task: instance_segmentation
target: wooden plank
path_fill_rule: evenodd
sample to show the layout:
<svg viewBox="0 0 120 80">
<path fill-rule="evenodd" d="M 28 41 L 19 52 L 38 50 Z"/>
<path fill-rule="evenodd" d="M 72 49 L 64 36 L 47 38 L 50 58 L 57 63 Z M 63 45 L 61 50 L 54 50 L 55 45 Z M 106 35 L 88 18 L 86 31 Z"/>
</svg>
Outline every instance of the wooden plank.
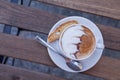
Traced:
<svg viewBox="0 0 120 80">
<path fill-rule="evenodd" d="M 27 39 L 16 37 L 18 36 L 11 36 L 4 34 L 1 33 L 0 36 L 0 45 L 1 43 L 0 50 L 0 54 L 3 55 L 7 55 L 5 56 L 9 55 L 10 57 L 21 58 L 19 57 L 23 58 L 22 57 L 26 60 L 33 61 L 34 58 L 36 63 L 37 62 L 41 61 L 45 63 L 46 64 L 50 64 L 48 65 L 52 64 L 53 65 L 52 61 L 50 60 L 48 54 L 43 54 L 48 52 L 47 51 L 45 47 L 41 45 L 40 45 L 35 41 L 31 40 L 27 41 Z M 46 56 L 46 60 L 44 59 Z M 34 57 L 33 55 L 34 52 Z M 5 48 L 7 49 L 4 49 Z M 10 53 L 12 54 L 9 54 Z"/>
<path fill-rule="evenodd" d="M 120 4 L 120 0 L 114 0 L 116 1 L 112 0 L 38 0 L 38 1 L 51 4 L 64 7 L 73 9 L 87 12 L 99 15 L 108 17 L 116 19 L 118 19 L 119 21 L 120 17 L 120 8 L 119 10 L 120 5 L 118 4 Z"/>
<path fill-rule="evenodd" d="M 105 47 L 110 49 L 119 50 L 120 52 L 120 43 L 119 45 L 120 41 L 120 29 L 119 28 L 115 28 L 108 26 L 102 25 L 98 25 L 98 26 L 102 33 L 105 45 Z"/>
<path fill-rule="evenodd" d="M 83 73 L 85 73 L 91 75 L 95 76 L 93 75 L 95 75 L 99 77 L 105 78 L 105 80 L 107 79 L 108 80 L 119 80 L 120 78 L 120 67 L 119 69 L 120 65 L 120 60 L 115 59 L 107 57 L 102 57 L 98 63 L 91 69 Z"/>
<path fill-rule="evenodd" d="M 54 76 L 39 72 L 35 72 L 23 69 L 17 68 L 11 66 L 5 65 L 0 64 L 0 80 L 64 80 L 66 79 L 62 79 Z"/>
<path fill-rule="evenodd" d="M 56 22 L 61 19 L 65 17 L 65 16 L 55 14 L 47 13 L 47 12 L 32 8 L 22 6 L 6 2 L 1 0 L 0 7 L 0 23 L 8 24 L 10 25 L 17 26 L 17 27 L 25 29 L 34 31 L 41 32 L 48 34 L 49 31 Z M 116 50 L 120 50 L 120 44 L 117 43 L 120 43 L 120 29 L 113 28 L 109 26 L 105 26 L 103 25 L 97 24 L 98 26 L 101 30 L 104 37 L 105 43 L 106 48 L 114 49 Z"/>
<path fill-rule="evenodd" d="M 3 0 L 0 0 L 1 1 L 0 4 L 0 23 L 8 24 L 14 26 L 21 28 L 30 30 L 35 31 L 48 33 L 50 29 L 53 25 L 54 24 L 60 19 L 63 18 L 61 15 L 51 14 L 53 13 L 48 13 L 44 11 L 37 9 L 27 7 L 11 3 L 7 2 Z"/>
<path fill-rule="evenodd" d="M 31 61 L 34 62 L 35 62 L 47 65 L 56 67 L 56 66 L 51 60 L 48 55 L 46 48 L 37 42 L 33 40 L 26 39 L 19 37 L 11 35 L 4 34 L 0 34 L 0 40 L 1 38 L 0 42 L 1 46 L 0 47 L 0 54 L 2 55 L 18 58 Z M 120 62 L 119 60 L 107 57 L 105 57 L 103 56 L 96 66 L 90 70 L 85 72 L 85 74 L 93 75 L 95 76 L 104 78 L 110 80 L 114 79 L 115 80 L 120 79 L 120 70 L 119 65 L 120 67 Z"/>
<path fill-rule="evenodd" d="M 7 25 L 6 26 L 5 24 L 3 33 L 15 35 L 17 35 L 18 30 L 17 29 L 17 28 Z M 2 62 L 2 64 L 6 64 L 9 60 L 11 58 L 9 58 L 5 56 L 4 55 Z M 17 0 L 7 0 L 5 1 L 16 3 L 19 1 Z"/>
</svg>

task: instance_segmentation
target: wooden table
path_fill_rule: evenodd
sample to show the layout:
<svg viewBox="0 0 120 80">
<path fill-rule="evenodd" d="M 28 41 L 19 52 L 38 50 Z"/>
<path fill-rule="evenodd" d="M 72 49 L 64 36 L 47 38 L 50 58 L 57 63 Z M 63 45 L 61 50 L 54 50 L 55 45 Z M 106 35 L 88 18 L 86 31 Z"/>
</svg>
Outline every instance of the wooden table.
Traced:
<svg viewBox="0 0 120 80">
<path fill-rule="evenodd" d="M 4 0 L 0 0 L 0 23 L 17 27 L 18 29 L 22 29 L 36 32 L 46 34 L 48 34 L 49 31 L 55 23 L 66 16 L 61 15 L 53 13 L 49 13 L 49 12 L 34 8 L 28 7 L 23 6 L 11 3 Z M 55 67 L 57 67 L 51 60 L 49 56 L 46 48 L 40 44 L 38 44 L 35 40 L 31 39 L 29 39 L 18 36 L 1 33 L 0 34 L 0 55 L 3 55 L 9 57 L 21 59 L 50 66 Z M 98 1 L 94 0 L 36 0 L 38 1 L 49 4 L 50 5 L 54 5 L 62 7 L 64 7 L 72 9 L 79 11 L 87 12 L 96 15 L 105 16 L 109 18 L 111 18 L 120 22 L 120 11 L 119 6 L 120 2 L 119 0 L 113 1 L 115 0 L 102 0 Z M 103 79 L 114 80 L 119 80 L 120 78 L 120 61 L 118 57 L 118 59 L 109 57 L 107 56 L 102 56 L 99 62 L 91 69 L 87 71 L 83 72 L 83 74 L 85 74 L 103 78 Z M 61 80 L 63 79 L 52 75 L 51 75 L 43 73 L 31 71 L 2 64 L 0 64 L 0 79 L 5 80 L 40 80 L 38 79 L 47 80 Z M 120 30 L 119 28 L 115 28 L 111 26 L 107 26 L 102 24 L 97 24 L 103 35 L 103 36 L 105 43 L 105 48 L 113 50 L 120 51 Z"/>
</svg>

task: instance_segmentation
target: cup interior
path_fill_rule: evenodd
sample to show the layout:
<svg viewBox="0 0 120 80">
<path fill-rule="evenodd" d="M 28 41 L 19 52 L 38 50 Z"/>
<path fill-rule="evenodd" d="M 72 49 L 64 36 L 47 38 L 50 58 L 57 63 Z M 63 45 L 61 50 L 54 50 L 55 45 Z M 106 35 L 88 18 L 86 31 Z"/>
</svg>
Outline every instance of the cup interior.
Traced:
<svg viewBox="0 0 120 80">
<path fill-rule="evenodd" d="M 91 56 L 94 52 L 96 48 L 96 44 L 97 44 L 96 38 L 94 34 L 94 32 L 92 32 L 95 38 L 95 40 L 94 49 L 89 53 L 85 56 L 81 58 L 77 59 L 78 58 L 73 58 L 66 55 L 68 53 L 65 52 L 62 46 L 62 38 L 66 30 L 67 30 L 72 27 L 77 25 L 80 26 L 82 25 L 79 24 L 75 24 L 70 26 L 65 28 L 61 34 L 59 40 L 59 44 L 60 50 L 64 56 L 67 56 L 66 57 L 71 59 L 74 60 L 82 60 L 87 58 Z M 87 28 L 91 30 L 91 29 L 86 26 L 86 28 Z M 72 34 L 74 34 L 73 32 Z"/>
</svg>

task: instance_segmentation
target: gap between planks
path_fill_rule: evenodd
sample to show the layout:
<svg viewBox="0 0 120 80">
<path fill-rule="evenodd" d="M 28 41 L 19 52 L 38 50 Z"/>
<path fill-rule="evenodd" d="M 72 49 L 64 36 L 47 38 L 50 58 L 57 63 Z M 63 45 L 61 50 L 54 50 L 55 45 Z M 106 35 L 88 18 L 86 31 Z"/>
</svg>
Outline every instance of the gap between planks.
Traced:
<svg viewBox="0 0 120 80">
<path fill-rule="evenodd" d="M 50 75 L 44 73 L 31 71 L 27 70 L 14 67 L 6 65 L 0 64 L 0 80 L 67 80 L 65 79 L 64 79 Z"/>
<path fill-rule="evenodd" d="M 1 17 L 0 15 L 0 22 L 6 24 L 12 25 L 17 27 L 20 28 L 29 30 L 33 31 L 47 33 L 47 35 L 49 31 L 56 22 L 65 17 L 65 16 L 60 15 L 56 14 L 48 13 L 45 11 L 44 11 L 37 9 L 26 7 L 10 3 L 6 2 L 7 1 L 2 1 L 2 3 L 0 3 L 0 5 L 4 8 L 0 8 L 1 12 L 0 13 Z M 110 49 L 120 50 L 120 44 L 117 43 L 120 43 L 120 37 L 119 32 L 120 34 L 120 29 L 116 28 L 111 28 L 113 27 L 103 25 L 97 24 L 101 31 L 103 35 L 105 43 L 105 47 L 109 48 Z M 11 8 L 14 7 L 16 8 Z M 4 15 L 3 13 L 4 11 Z"/>
<path fill-rule="evenodd" d="M 11 35 L 4 34 L 0 34 L 0 38 L 2 38 L 2 40 L 0 40 L 0 45 L 1 43 L 0 50 L 0 54 L 3 55 L 12 57 L 26 60 L 39 63 L 47 65 L 56 67 L 56 66 L 51 60 L 47 52 L 47 49 L 43 46 L 42 45 L 37 43 L 36 41 L 28 39 L 26 39 L 19 37 Z M 95 67 L 88 71 L 84 72 L 85 73 L 91 75 L 97 76 L 98 77 L 102 77 L 106 79 L 118 79 L 120 78 L 120 74 L 117 73 L 120 73 L 120 68 L 119 70 L 120 62 L 120 61 L 116 59 L 108 57 L 102 56 L 102 57 Z M 14 42 L 15 40 L 16 42 L 16 43 Z M 110 77 L 111 76 L 113 77 Z"/>
</svg>

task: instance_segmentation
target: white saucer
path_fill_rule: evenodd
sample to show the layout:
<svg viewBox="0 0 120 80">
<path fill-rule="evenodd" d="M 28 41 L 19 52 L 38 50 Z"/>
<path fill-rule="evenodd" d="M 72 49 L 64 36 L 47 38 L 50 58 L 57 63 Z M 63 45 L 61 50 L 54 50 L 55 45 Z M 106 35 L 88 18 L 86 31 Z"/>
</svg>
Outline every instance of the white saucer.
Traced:
<svg viewBox="0 0 120 80">
<path fill-rule="evenodd" d="M 101 49 L 101 48 L 98 49 L 97 47 L 96 49 L 92 55 L 88 58 L 80 61 L 83 67 L 84 68 L 80 71 L 74 71 L 67 66 L 65 62 L 64 58 L 63 58 L 57 54 L 53 52 L 53 51 L 48 48 L 48 52 L 50 57 L 55 64 L 62 69 L 69 72 L 82 72 L 87 70 L 93 67 L 99 60 L 102 54 L 104 48 Z M 70 16 L 72 17 L 68 17 L 61 20 L 56 23 L 52 28 L 49 33 L 49 34 L 61 24 L 67 21 L 72 20 L 76 20 L 81 24 L 82 24 L 87 27 L 90 28 L 95 35 L 96 39 L 96 41 L 99 41 L 99 43 L 104 44 L 102 35 L 100 31 L 96 25 L 94 23 L 87 19 L 82 17 L 74 16 Z M 60 51 L 58 44 L 58 40 L 52 43 L 49 43 L 49 44 L 59 51 Z"/>
</svg>

